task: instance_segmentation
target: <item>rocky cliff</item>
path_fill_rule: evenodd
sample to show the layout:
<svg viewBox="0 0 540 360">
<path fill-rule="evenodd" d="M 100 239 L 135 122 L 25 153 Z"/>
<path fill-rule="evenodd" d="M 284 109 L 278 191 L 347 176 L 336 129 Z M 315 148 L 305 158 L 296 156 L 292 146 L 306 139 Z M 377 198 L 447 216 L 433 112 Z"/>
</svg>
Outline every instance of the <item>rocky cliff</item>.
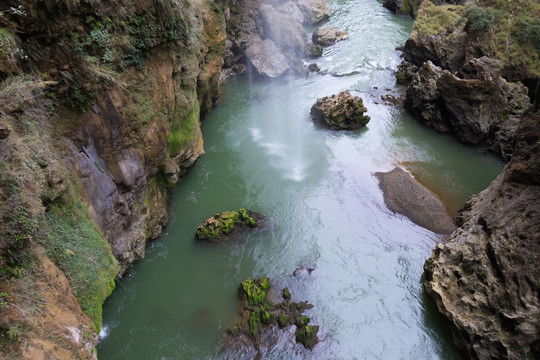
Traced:
<svg viewBox="0 0 540 360">
<path fill-rule="evenodd" d="M 538 359 L 540 355 L 540 248 L 540 113 L 537 109 L 525 116 L 515 136 L 514 155 L 504 170 L 488 188 L 470 200 L 457 217 L 461 227 L 451 235 L 446 243 L 439 244 L 425 264 L 425 287 L 428 294 L 435 302 L 440 312 L 451 321 L 455 342 L 460 350 L 470 359 Z"/>
<path fill-rule="evenodd" d="M 114 287 L 114 278 L 124 273 L 132 262 L 144 255 L 146 241 L 157 237 L 167 222 L 166 206 L 169 190 L 189 167 L 204 153 L 199 123 L 201 114 L 209 110 L 218 95 L 222 56 L 225 50 L 224 3 L 206 1 L 183 2 L 175 1 L 50 1 L 36 3 L 29 1 L 7 1 L 0 10 L 0 122 L 2 133 L 0 144 L 0 238 L 0 350 L 6 358 L 95 358 L 94 348 L 101 325 L 101 305 Z"/>
<path fill-rule="evenodd" d="M 406 107 L 423 123 L 439 131 L 451 133 L 464 143 L 481 145 L 499 154 L 505 161 L 511 156 L 513 136 L 521 119 L 520 114 L 528 108 L 540 77 L 540 33 L 536 33 L 539 26 L 540 6 L 537 2 L 525 1 L 512 2 L 496 1 L 479 1 L 473 4 L 460 1 L 437 2 L 426 0 L 420 3 L 412 32 L 403 49 L 404 64 L 397 72 L 398 81 L 410 84 L 407 93 Z"/>
<path fill-rule="evenodd" d="M 495 0 L 471 3 L 458 1 L 437 2 L 426 0 L 419 5 L 413 30 L 403 49 L 404 62 L 397 72 L 398 82 L 408 84 L 405 106 L 420 121 L 438 131 L 449 132 L 464 143 L 482 145 L 492 150 L 509 162 L 503 171 L 486 190 L 472 197 L 460 212 L 457 219 L 459 228 L 451 234 L 445 243 L 439 244 L 425 264 L 425 290 L 435 302 L 439 311 L 450 321 L 455 343 L 466 359 L 536 359 L 540 357 L 540 258 L 540 121 L 538 83 L 540 76 L 540 33 L 536 33 L 540 11 L 539 2 L 525 1 L 507 2 Z M 391 10 L 401 12 L 410 1 L 384 1 Z"/>
</svg>

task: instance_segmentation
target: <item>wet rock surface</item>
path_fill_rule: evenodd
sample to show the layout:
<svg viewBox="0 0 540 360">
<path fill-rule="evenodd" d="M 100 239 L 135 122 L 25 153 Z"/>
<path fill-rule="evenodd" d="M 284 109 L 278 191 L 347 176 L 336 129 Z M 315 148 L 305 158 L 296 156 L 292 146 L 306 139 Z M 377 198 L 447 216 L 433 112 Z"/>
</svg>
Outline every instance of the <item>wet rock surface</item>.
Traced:
<svg viewBox="0 0 540 360">
<path fill-rule="evenodd" d="M 242 322 L 227 330 L 227 338 L 225 342 L 226 347 L 238 350 L 245 354 L 244 348 L 254 348 L 260 357 L 262 348 L 266 347 L 277 340 L 280 336 L 294 336 L 295 340 L 311 350 L 319 341 L 318 336 L 319 326 L 310 324 L 310 318 L 304 315 L 304 311 L 314 306 L 306 302 L 292 302 L 290 291 L 286 288 L 282 289 L 280 298 L 270 300 L 272 284 L 268 278 L 263 277 L 255 279 L 247 279 L 240 284 L 239 291 L 239 297 L 241 304 Z M 292 328 L 296 329 L 293 335 Z"/>
<path fill-rule="evenodd" d="M 319 98 L 311 108 L 311 115 L 314 121 L 318 122 L 334 130 L 351 130 L 360 128 L 364 126 L 370 121 L 370 117 L 363 114 L 368 111 L 363 104 L 363 100 L 359 97 L 351 95 L 349 91 L 343 91 L 338 94 L 327 97 Z"/>
<path fill-rule="evenodd" d="M 312 39 L 313 43 L 323 46 L 328 46 L 333 44 L 339 41 L 347 39 L 349 36 L 347 31 L 341 30 L 335 26 L 330 26 L 326 27 L 322 27 L 318 28 L 314 31 L 312 35 Z"/>
<path fill-rule="evenodd" d="M 327 4 L 325 0 L 297 0 L 296 2 L 298 7 L 304 15 L 303 24 L 308 25 L 314 25 L 330 17 L 330 9 Z"/>
<path fill-rule="evenodd" d="M 457 220 L 461 227 L 452 234 L 446 243 L 439 244 L 424 265 L 426 280 L 424 284 L 427 293 L 435 302 L 439 311 L 451 322 L 455 344 L 470 359 L 536 359 L 540 358 L 540 247 L 540 112 L 526 114 L 516 133 L 512 159 L 501 174 L 486 190 L 472 197 L 459 214 Z"/>
<path fill-rule="evenodd" d="M 391 211 L 404 215 L 413 222 L 438 234 L 450 234 L 456 227 L 444 206 L 437 196 L 417 181 L 402 169 L 396 167 L 392 171 L 384 173 L 380 172 L 374 174 L 379 180 L 379 185 L 383 192 L 385 203 Z"/>
<path fill-rule="evenodd" d="M 253 42 L 245 52 L 246 56 L 258 73 L 272 78 L 284 75 L 290 68 L 288 60 L 275 43 L 269 39 Z"/>
<path fill-rule="evenodd" d="M 242 208 L 237 211 L 227 211 L 216 214 L 204 221 L 198 228 L 195 235 L 196 240 L 202 240 L 210 242 L 218 242 L 226 239 L 237 232 L 253 228 L 263 228 L 266 224 L 266 218 L 261 214 L 253 212 L 244 208 Z"/>
</svg>

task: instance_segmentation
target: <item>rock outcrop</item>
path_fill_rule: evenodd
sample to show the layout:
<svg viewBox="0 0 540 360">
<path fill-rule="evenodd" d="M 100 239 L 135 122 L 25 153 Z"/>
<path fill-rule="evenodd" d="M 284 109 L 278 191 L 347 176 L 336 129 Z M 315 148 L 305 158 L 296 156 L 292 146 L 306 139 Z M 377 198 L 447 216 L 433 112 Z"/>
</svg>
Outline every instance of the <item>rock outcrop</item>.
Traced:
<svg viewBox="0 0 540 360">
<path fill-rule="evenodd" d="M 348 38 L 348 32 L 340 29 L 335 26 L 328 26 L 326 27 L 322 27 L 318 28 L 314 31 L 312 35 L 312 39 L 313 43 L 319 45 L 324 46 L 328 46 L 333 44 L 339 41 L 344 40 Z"/>
<path fill-rule="evenodd" d="M 321 56 L 322 52 L 321 46 L 308 42 L 307 35 L 301 24 L 311 25 L 323 21 L 331 14 L 325 0 L 304 0 L 280 2 L 270 4 L 266 4 L 259 0 L 247 0 L 240 6 L 236 4 L 231 7 L 227 30 L 229 39 L 224 61 L 226 66 L 233 72 L 246 71 L 246 58 L 257 72 L 265 76 L 276 77 L 276 73 L 283 74 L 288 71 L 282 71 L 285 67 L 284 56 L 288 62 L 289 70 L 296 74 L 302 75 L 306 73 L 302 60 L 305 56 L 314 57 Z M 272 47 L 272 59 L 266 60 L 257 54 L 262 52 L 263 47 L 269 49 Z M 279 49 L 277 51 L 267 40 L 271 40 Z M 274 67 L 278 70 L 268 70 Z"/>
<path fill-rule="evenodd" d="M 266 39 L 254 42 L 246 49 L 245 55 L 249 61 L 259 74 L 265 75 L 272 78 L 281 76 L 287 72 L 290 68 L 288 60 L 277 45 L 271 39 Z"/>
<path fill-rule="evenodd" d="M 311 109 L 311 116 L 313 120 L 335 130 L 351 130 L 360 128 L 364 126 L 370 121 L 370 117 L 363 114 L 368 110 L 363 106 L 363 101 L 360 97 L 351 95 L 349 91 L 343 91 L 336 95 L 321 98 L 317 100 Z"/>
<path fill-rule="evenodd" d="M 303 50 L 307 40 L 307 34 L 300 24 L 291 17 L 280 13 L 270 5 L 262 4 L 259 9 L 266 37 L 268 37 L 281 47 L 285 53 L 293 54 L 298 56 L 303 54 Z"/>
<path fill-rule="evenodd" d="M 407 216 L 413 222 L 438 234 L 450 234 L 456 227 L 443 204 L 435 194 L 421 184 L 400 168 L 396 167 L 392 171 L 384 173 L 379 172 L 375 174 L 379 181 L 379 185 L 383 192 L 385 203 L 391 211 Z"/>
<path fill-rule="evenodd" d="M 204 240 L 210 242 L 218 242 L 227 238 L 240 231 L 252 228 L 264 228 L 266 221 L 265 217 L 261 214 L 253 212 L 242 207 L 239 211 L 227 211 L 216 214 L 204 221 L 198 228 L 195 235 L 195 240 Z"/>
<path fill-rule="evenodd" d="M 39 54 L 37 58 L 27 58 L 14 77 L 0 69 L 0 120 L 13 130 L 2 142 L 0 152 L 0 251 L 1 283 L 8 278 L 11 285 L 2 288 L 2 294 L 10 298 L 9 306 L 0 308 L 0 337 L 10 333 L 13 340 L 5 350 L 7 358 L 92 358 L 101 326 L 101 306 L 113 288 L 116 275 L 121 276 L 136 259 L 144 256 L 146 241 L 158 237 L 167 221 L 167 199 L 171 187 L 204 152 L 200 125 L 200 115 L 209 110 L 218 96 L 222 54 L 225 50 L 225 22 L 223 9 L 209 1 L 181 5 L 177 2 L 155 2 L 143 0 L 135 4 L 122 1 L 101 3 L 85 2 L 78 4 L 55 2 L 46 5 L 23 0 L 24 11 L 3 13 L 8 33 L 24 34 L 23 39 L 16 37 L 16 45 L 22 53 Z M 63 22 L 46 21 L 60 15 Z M 19 311 L 25 316 L 11 316 Z M 100 42 L 94 36 L 99 30 Z M 116 15 L 105 17 L 104 12 Z M 10 252 L 11 259 L 3 257 Z"/>
<path fill-rule="evenodd" d="M 306 348 L 311 350 L 319 341 L 318 337 L 319 325 L 310 325 L 310 317 L 303 315 L 304 311 L 314 306 L 306 302 L 292 302 L 290 291 L 286 287 L 281 293 L 281 298 L 275 293 L 270 300 L 272 288 L 269 278 L 264 278 L 248 279 L 242 282 L 239 288 L 239 296 L 242 308 L 242 321 L 233 327 L 228 329 L 228 337 L 226 341 L 226 346 L 236 352 L 244 354 L 250 350 L 244 348 L 255 348 L 260 355 L 261 347 L 269 347 L 272 343 L 267 343 L 268 333 L 275 333 L 276 337 L 286 333 L 282 330 L 292 326 L 296 327 L 295 336 L 296 342 L 303 344 Z"/>
<path fill-rule="evenodd" d="M 388 9 L 394 13 L 399 14 L 409 15 L 415 17 L 421 4 L 423 0 L 383 0 L 383 6 Z"/>
<path fill-rule="evenodd" d="M 465 64 L 458 73 L 459 77 L 446 70 L 436 66 L 429 61 L 424 64 L 414 77 L 407 90 L 406 107 L 423 123 L 440 131 L 453 133 L 460 141 L 470 144 L 486 144 L 505 159 L 509 158 L 513 136 L 519 122 L 519 115 L 530 105 L 526 87 L 518 83 L 509 83 L 500 76 L 502 66 L 501 62 L 485 57 L 474 59 Z"/>
<path fill-rule="evenodd" d="M 330 10 L 325 0 L 297 0 L 296 2 L 298 7 L 304 15 L 303 24 L 308 25 L 314 25 L 329 18 L 330 16 Z"/>
<path fill-rule="evenodd" d="M 451 322 L 455 343 L 468 359 L 538 359 L 540 355 L 540 234 L 540 111 L 526 115 L 515 135 L 513 157 L 502 172 L 485 191 L 472 197 L 459 214 L 458 223 L 462 226 L 452 234 L 447 242 L 438 245 L 424 265 L 426 277 L 425 282 L 426 292 L 435 302 L 440 312 Z"/>
</svg>

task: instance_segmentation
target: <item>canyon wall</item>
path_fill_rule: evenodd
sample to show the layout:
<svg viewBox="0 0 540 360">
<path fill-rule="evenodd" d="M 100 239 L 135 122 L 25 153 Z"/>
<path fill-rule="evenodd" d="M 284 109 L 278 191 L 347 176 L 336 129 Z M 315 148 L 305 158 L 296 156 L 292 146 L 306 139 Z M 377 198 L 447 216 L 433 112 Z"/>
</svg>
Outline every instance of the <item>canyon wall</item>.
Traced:
<svg viewBox="0 0 540 360">
<path fill-rule="evenodd" d="M 0 351 L 8 358 L 95 358 L 103 302 L 113 289 L 115 278 L 123 275 L 134 261 L 144 256 L 146 242 L 159 236 L 167 220 L 168 192 L 204 152 L 200 123 L 201 115 L 210 110 L 219 94 L 219 79 L 225 45 L 225 4 L 211 1 L 86 1 L 41 1 L 11 1 L 0 15 L 0 125 L 1 129 L 0 152 L 0 214 L 2 218 L 0 250 Z"/>
</svg>

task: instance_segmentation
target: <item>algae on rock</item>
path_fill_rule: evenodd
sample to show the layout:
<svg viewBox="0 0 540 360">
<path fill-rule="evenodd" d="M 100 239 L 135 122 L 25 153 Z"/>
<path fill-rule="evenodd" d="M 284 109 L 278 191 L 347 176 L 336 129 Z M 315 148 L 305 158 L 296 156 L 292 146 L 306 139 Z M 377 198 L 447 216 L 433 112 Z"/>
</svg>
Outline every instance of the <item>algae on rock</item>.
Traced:
<svg viewBox="0 0 540 360">
<path fill-rule="evenodd" d="M 243 208 L 238 211 L 227 211 L 213 215 L 213 216 L 205 220 L 198 228 L 194 237 L 198 240 L 206 240 L 212 242 L 217 242 L 222 240 L 227 236 L 237 231 L 263 226 L 264 216 L 262 215 Z"/>
<path fill-rule="evenodd" d="M 268 296 L 271 286 L 270 280 L 265 277 L 253 279 L 249 278 L 241 283 L 239 289 L 239 297 L 241 301 L 243 320 L 238 324 L 228 330 L 228 343 L 232 348 L 246 342 L 238 341 L 240 337 L 249 338 L 248 342 L 258 350 L 262 346 L 267 346 L 261 341 L 265 337 L 260 333 L 277 331 L 286 327 L 295 325 L 297 329 L 295 338 L 297 342 L 302 343 L 307 349 L 312 349 L 318 341 L 317 334 L 319 326 L 308 325 L 310 321 L 309 317 L 303 315 L 304 310 L 311 308 L 313 306 L 305 302 L 292 302 L 288 299 L 275 304 L 268 300 Z M 278 337 L 281 332 L 276 334 Z"/>
</svg>

